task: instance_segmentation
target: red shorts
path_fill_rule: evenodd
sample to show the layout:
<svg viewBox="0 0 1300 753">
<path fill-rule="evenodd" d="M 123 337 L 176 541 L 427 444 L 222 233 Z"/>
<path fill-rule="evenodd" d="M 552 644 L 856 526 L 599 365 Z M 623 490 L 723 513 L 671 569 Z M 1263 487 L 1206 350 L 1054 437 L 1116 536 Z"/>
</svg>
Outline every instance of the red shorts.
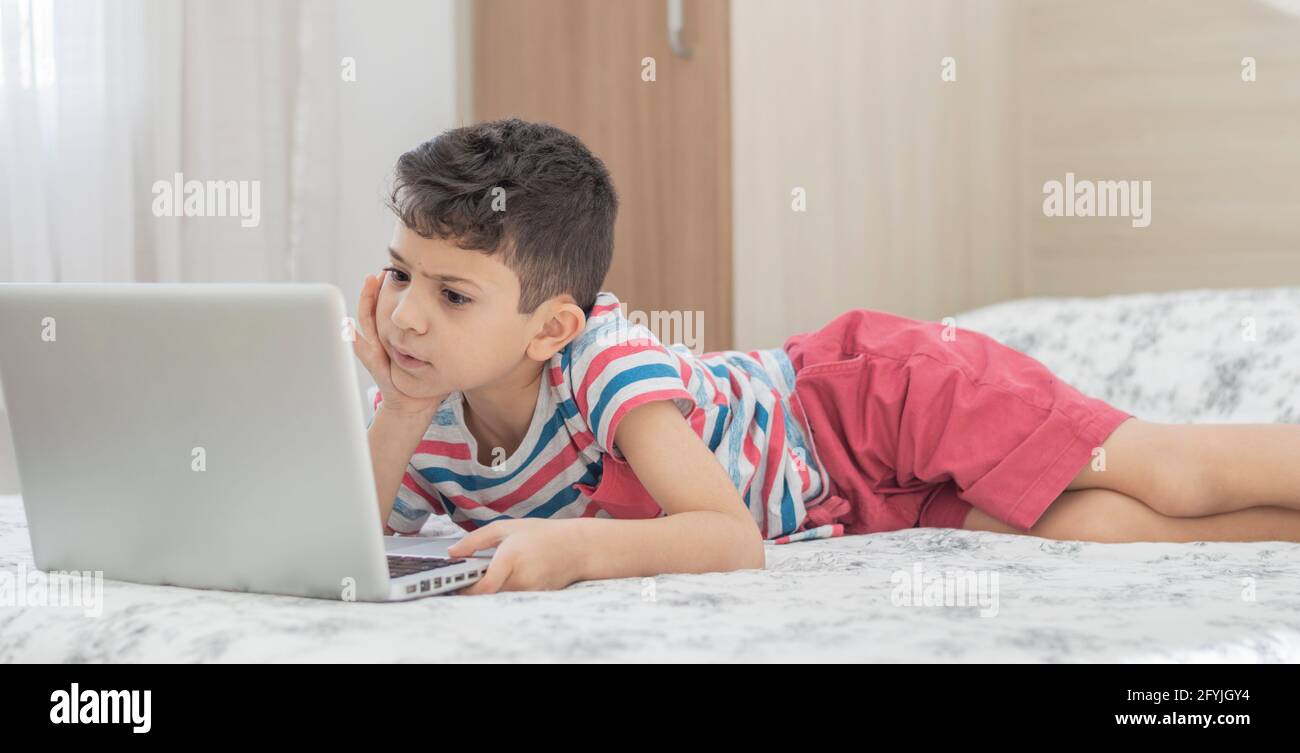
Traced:
<svg viewBox="0 0 1300 753">
<path fill-rule="evenodd" d="M 1018 529 L 1027 531 L 1093 457 L 1093 452 L 1130 414 L 1083 394 L 1054 376 L 1042 363 L 977 332 L 856 308 L 837 317 L 820 330 L 792 336 L 783 345 L 796 371 L 795 396 L 811 429 L 814 452 L 829 475 L 831 497 L 810 509 L 804 528 L 840 522 L 846 534 L 872 533 L 919 526 L 960 528 L 972 506 Z"/>
</svg>

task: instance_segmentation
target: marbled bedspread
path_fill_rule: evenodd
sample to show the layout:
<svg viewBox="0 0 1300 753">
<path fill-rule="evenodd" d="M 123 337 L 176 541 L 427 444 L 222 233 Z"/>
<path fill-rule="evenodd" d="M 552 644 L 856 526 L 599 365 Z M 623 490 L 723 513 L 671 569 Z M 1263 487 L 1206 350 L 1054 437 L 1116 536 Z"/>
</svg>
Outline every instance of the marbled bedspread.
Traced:
<svg viewBox="0 0 1300 753">
<path fill-rule="evenodd" d="M 560 592 L 434 598 L 399 604 L 363 604 L 105 582 L 103 614 L 94 618 L 75 608 L 0 606 L 0 661 L 490 661 L 723 660 L 1084 662 L 1088 661 L 1300 661 L 1300 543 L 1094 544 L 945 529 L 912 530 L 769 547 L 767 570 L 579 583 Z M 1241 291 L 1200 291 L 1093 299 L 1040 299 L 1011 302 L 957 315 L 957 326 L 983 331 L 1042 360 L 1066 380 L 1139 416 L 1166 421 L 1296 421 L 1300 378 L 1300 287 Z M 12 574 L 33 565 L 21 503 L 18 497 L 0 497 L 0 571 Z M 961 603 L 960 592 L 925 591 L 932 577 L 964 572 L 980 585 L 977 603 Z M 426 531 L 446 534 L 446 521 L 434 520 Z M 928 604 L 927 594 L 949 605 Z"/>
</svg>

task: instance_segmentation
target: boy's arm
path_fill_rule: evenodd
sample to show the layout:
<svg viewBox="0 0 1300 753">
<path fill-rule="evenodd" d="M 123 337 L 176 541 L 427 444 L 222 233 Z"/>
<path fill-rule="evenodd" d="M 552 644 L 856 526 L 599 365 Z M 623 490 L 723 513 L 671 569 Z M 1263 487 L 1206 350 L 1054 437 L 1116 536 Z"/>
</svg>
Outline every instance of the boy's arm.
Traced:
<svg viewBox="0 0 1300 753">
<path fill-rule="evenodd" d="M 368 432 L 368 440 L 378 500 L 381 523 L 386 533 L 393 533 L 387 524 L 401 482 L 412 457 L 436 413 L 436 407 L 426 411 L 408 413 L 388 410 L 380 403 Z"/>
<path fill-rule="evenodd" d="M 670 401 L 658 400 L 631 409 L 618 425 L 616 443 L 641 483 L 666 513 L 666 517 L 640 520 L 588 518 L 571 521 L 580 526 L 585 564 L 582 579 L 595 579 L 649 576 L 671 572 L 712 572 L 765 567 L 765 556 L 762 535 L 722 465 Z"/>
</svg>

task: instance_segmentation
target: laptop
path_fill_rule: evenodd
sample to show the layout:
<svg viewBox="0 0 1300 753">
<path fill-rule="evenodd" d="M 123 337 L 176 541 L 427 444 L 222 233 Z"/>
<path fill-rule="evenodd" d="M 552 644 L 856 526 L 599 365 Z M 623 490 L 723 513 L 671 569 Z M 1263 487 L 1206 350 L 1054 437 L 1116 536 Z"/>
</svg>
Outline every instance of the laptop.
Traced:
<svg viewBox="0 0 1300 753">
<path fill-rule="evenodd" d="M 476 582 L 486 570 L 493 548 L 471 557 L 450 557 L 446 550 L 456 537 L 383 536 L 368 448 L 365 417 L 351 342 L 351 318 L 340 290 L 328 284 L 0 283 L 0 381 L 11 424 L 21 489 L 36 567 L 48 571 L 101 571 L 105 578 L 141 583 L 363 601 L 406 600 L 454 591 Z"/>
</svg>

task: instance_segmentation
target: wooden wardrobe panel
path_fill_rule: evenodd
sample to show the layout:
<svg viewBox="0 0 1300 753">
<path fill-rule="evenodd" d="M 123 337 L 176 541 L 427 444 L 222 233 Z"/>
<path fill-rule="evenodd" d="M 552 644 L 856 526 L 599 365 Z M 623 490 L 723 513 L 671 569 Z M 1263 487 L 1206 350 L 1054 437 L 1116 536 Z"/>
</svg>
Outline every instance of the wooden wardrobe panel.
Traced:
<svg viewBox="0 0 1300 753">
<path fill-rule="evenodd" d="M 477 121 L 511 116 L 552 123 L 579 136 L 609 167 L 620 201 L 614 261 L 603 286 L 628 303 L 629 310 L 703 312 L 703 351 L 732 348 L 731 130 L 729 106 L 729 6 L 725 0 L 697 0 L 684 3 L 684 40 L 692 51 L 688 60 L 675 55 L 668 44 L 665 0 L 553 0 L 543 3 L 520 0 L 479 0 L 470 5 L 472 48 L 472 117 Z M 642 81 L 643 58 L 655 58 L 655 81 Z"/>
</svg>

